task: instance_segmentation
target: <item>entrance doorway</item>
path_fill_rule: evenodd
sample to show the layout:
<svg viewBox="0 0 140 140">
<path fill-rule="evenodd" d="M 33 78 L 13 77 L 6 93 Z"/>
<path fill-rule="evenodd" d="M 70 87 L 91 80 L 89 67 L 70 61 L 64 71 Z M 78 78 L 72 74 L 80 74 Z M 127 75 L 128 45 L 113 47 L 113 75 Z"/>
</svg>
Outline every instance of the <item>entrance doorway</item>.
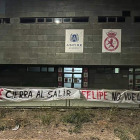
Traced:
<svg viewBox="0 0 140 140">
<path fill-rule="evenodd" d="M 82 68 L 64 68 L 64 87 L 71 88 L 82 88 Z"/>
</svg>

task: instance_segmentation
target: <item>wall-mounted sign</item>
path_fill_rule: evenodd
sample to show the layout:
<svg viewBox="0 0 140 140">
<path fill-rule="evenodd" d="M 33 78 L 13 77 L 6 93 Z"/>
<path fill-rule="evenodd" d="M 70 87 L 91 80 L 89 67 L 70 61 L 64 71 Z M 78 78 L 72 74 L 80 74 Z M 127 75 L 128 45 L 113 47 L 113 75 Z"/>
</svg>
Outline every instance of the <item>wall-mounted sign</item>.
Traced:
<svg viewBox="0 0 140 140">
<path fill-rule="evenodd" d="M 58 82 L 58 86 L 59 88 L 62 87 L 62 82 Z"/>
<path fill-rule="evenodd" d="M 83 47 L 84 33 L 84 29 L 66 29 L 65 34 L 65 52 L 81 53 L 83 53 Z"/>
<path fill-rule="evenodd" d="M 62 68 L 60 66 L 58 69 L 58 72 L 62 72 Z"/>
<path fill-rule="evenodd" d="M 84 82 L 83 85 L 84 88 L 87 88 L 88 86 L 88 82 Z"/>
<path fill-rule="evenodd" d="M 121 29 L 103 29 L 102 32 L 102 52 L 107 52 L 116 53 L 120 53 L 121 51 Z"/>
<path fill-rule="evenodd" d="M 85 80 L 82 81 L 87 82 L 88 82 L 88 77 L 84 77 L 83 79 Z"/>
<path fill-rule="evenodd" d="M 58 77 L 58 82 L 62 82 L 62 77 Z"/>
<path fill-rule="evenodd" d="M 84 77 L 88 77 L 88 73 L 84 73 Z"/>
<path fill-rule="evenodd" d="M 83 79 L 83 88 L 87 88 L 88 86 L 88 68 L 84 68 Z"/>
<path fill-rule="evenodd" d="M 82 73 L 82 68 L 71 68 L 65 67 L 64 69 L 64 73 Z"/>
</svg>

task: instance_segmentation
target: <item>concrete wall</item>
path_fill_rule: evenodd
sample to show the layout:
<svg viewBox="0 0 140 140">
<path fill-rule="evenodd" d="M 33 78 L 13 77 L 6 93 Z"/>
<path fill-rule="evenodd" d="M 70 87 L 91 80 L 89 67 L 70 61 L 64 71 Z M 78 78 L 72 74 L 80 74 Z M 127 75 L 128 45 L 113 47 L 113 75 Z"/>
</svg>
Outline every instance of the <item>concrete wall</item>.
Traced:
<svg viewBox="0 0 140 140">
<path fill-rule="evenodd" d="M 79 65 L 140 65 L 140 23 L 134 23 L 134 16 L 140 16 L 140 0 L 116 0 L 118 1 L 110 0 L 57 0 L 6 0 L 5 14 L 0 12 L 0 17 L 2 18 L 6 17 L 11 19 L 11 24 L 0 24 L 0 64 L 56 64 Z M 102 53 L 102 29 L 122 29 L 122 52 L 113 54 L 107 53 Z M 53 23 L 49 24 L 20 24 L 20 17 L 82 17 L 87 15 L 89 18 L 89 23 L 85 23 L 57 24 Z M 65 29 L 84 29 L 84 53 L 80 54 L 76 53 L 65 53 Z M 131 17 L 126 17 L 126 23 L 98 23 L 98 16 L 122 16 L 122 11 L 124 10 L 131 11 Z"/>
</svg>

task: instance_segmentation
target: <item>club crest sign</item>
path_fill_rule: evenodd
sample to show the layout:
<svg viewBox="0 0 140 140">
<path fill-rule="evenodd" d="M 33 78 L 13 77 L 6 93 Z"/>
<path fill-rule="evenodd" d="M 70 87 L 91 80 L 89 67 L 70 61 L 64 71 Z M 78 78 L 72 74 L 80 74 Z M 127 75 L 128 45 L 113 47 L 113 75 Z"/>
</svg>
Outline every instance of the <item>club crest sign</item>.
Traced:
<svg viewBox="0 0 140 140">
<path fill-rule="evenodd" d="M 77 34 L 71 34 L 70 37 L 70 41 L 73 42 L 78 42 L 79 40 L 79 35 Z"/>
<path fill-rule="evenodd" d="M 81 53 L 83 53 L 83 44 L 84 30 L 82 29 L 66 29 L 65 38 L 65 52 Z"/>
<path fill-rule="evenodd" d="M 102 40 L 103 38 L 102 43 L 102 52 L 113 52 L 111 53 L 116 52 L 121 52 L 121 29 L 103 29 L 103 36 Z"/>
</svg>

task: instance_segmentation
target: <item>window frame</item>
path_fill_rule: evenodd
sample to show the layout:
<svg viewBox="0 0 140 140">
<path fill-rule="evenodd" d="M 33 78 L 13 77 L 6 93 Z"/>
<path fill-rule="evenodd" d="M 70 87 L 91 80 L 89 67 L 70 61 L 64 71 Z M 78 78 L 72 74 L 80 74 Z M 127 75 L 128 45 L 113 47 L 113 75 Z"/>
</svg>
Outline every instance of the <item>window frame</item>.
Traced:
<svg viewBox="0 0 140 140">
<path fill-rule="evenodd" d="M 126 21 L 125 17 L 123 16 L 118 16 L 116 19 L 117 24 L 118 23 L 125 23 Z M 118 18 L 124 18 L 124 22 L 120 21 L 118 22 Z"/>
<path fill-rule="evenodd" d="M 49 17 L 45 18 L 45 22 L 45 23 L 50 24 L 48 23 L 53 23 L 53 18 L 47 18 Z M 47 22 L 46 20 L 48 19 L 52 19 L 52 21 L 51 22 Z"/>
<path fill-rule="evenodd" d="M 63 23 L 71 23 L 72 22 L 72 18 L 68 18 L 70 19 L 70 22 L 64 22 L 64 19 L 68 19 L 66 18 L 61 19 L 63 20 Z"/>
<path fill-rule="evenodd" d="M 140 16 L 134 16 L 134 23 L 135 23 L 140 23 Z M 136 22 L 135 19 L 135 18 L 139 18 L 139 22 Z"/>
<path fill-rule="evenodd" d="M 31 17 L 27 17 L 25 18 L 24 17 L 20 18 L 20 25 L 21 24 L 33 24 L 37 23 L 37 18 L 33 17 L 29 18 Z M 34 22 L 24 22 L 26 23 L 22 22 L 21 21 L 23 19 L 34 19 L 36 21 Z"/>
<path fill-rule="evenodd" d="M 110 23 L 116 23 L 117 21 L 117 17 L 109 16 L 107 18 L 107 22 Z M 109 21 L 109 18 L 114 18 L 116 20 L 114 21 Z"/>
<path fill-rule="evenodd" d="M 40 73 L 41 67 L 40 66 L 27 66 L 26 72 L 27 70 L 27 72 Z M 29 68 L 29 67 L 32 68 L 36 68 L 34 67 L 38 68 L 37 67 L 39 68 L 39 71 L 29 71 L 28 67 Z"/>
<path fill-rule="evenodd" d="M 89 17 L 72 17 L 71 19 L 71 23 L 89 23 L 89 19 Z M 74 22 L 73 19 L 76 18 L 74 19 L 79 18 L 87 18 L 88 20 L 87 22 Z"/>
<path fill-rule="evenodd" d="M 105 16 L 98 16 L 98 23 L 103 23 L 107 23 L 107 17 Z M 105 18 L 106 19 L 105 22 L 103 21 L 104 22 L 99 22 L 100 17 L 101 18 Z"/>
<path fill-rule="evenodd" d="M 54 73 L 55 71 L 55 67 L 49 66 L 46 68 L 48 69 L 48 73 Z M 54 68 L 54 71 L 49 71 L 49 68 Z"/>
</svg>

